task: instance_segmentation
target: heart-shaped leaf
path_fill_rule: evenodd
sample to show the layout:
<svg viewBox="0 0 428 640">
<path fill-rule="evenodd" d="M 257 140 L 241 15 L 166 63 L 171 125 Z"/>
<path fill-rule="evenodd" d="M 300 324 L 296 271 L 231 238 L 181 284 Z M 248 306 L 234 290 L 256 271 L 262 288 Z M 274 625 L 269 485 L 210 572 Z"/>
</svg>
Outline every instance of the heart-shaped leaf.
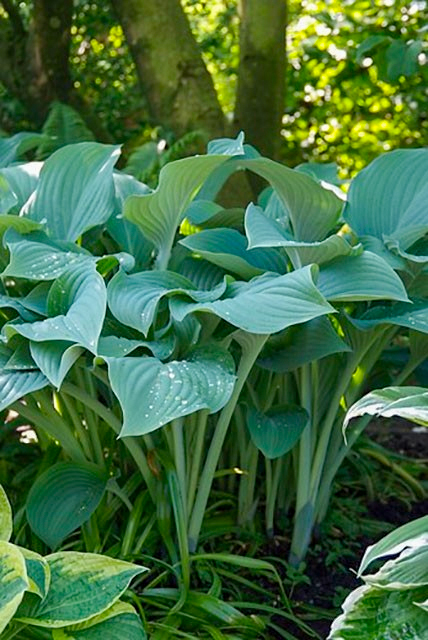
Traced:
<svg viewBox="0 0 428 640">
<path fill-rule="evenodd" d="M 245 227 L 249 248 L 262 247 L 283 247 L 289 256 L 295 267 L 303 266 L 313 263 L 322 264 L 333 260 L 338 257 L 362 252 L 362 246 L 353 247 L 341 236 L 333 235 L 319 242 L 310 242 L 298 241 L 275 220 L 268 217 L 260 207 L 250 204 L 246 210 L 245 221 Z"/>
<path fill-rule="evenodd" d="M 83 352 L 83 348 L 75 344 L 66 341 L 58 340 L 51 340 L 40 342 L 30 342 L 30 349 L 31 355 L 39 369 L 46 377 L 53 386 L 59 389 L 66 375 L 76 361 Z"/>
<path fill-rule="evenodd" d="M 402 281 L 389 265 L 378 255 L 366 251 L 359 255 L 345 256 L 337 259 L 321 267 L 318 282 L 318 287 L 326 299 L 333 301 L 387 300 L 388 299 L 408 302 L 406 290 Z"/>
<path fill-rule="evenodd" d="M 111 386 L 121 405 L 124 418 L 120 436 L 139 435 L 151 432 L 174 419 L 190 414 L 202 409 L 208 409 L 211 414 L 219 411 L 229 399 L 235 385 L 234 362 L 229 353 L 217 347 L 206 347 L 196 351 L 185 360 L 172 362 L 165 364 L 154 358 L 105 358 L 108 364 Z"/>
<path fill-rule="evenodd" d="M 45 557 L 51 573 L 50 587 L 45 599 L 41 600 L 35 596 L 26 597 L 17 612 L 16 618 L 23 622 L 42 627 L 57 628 L 79 623 L 87 620 L 105 611 L 114 604 L 127 588 L 133 577 L 147 570 L 140 566 L 105 556 L 90 553 L 68 552 L 59 552 Z"/>
<path fill-rule="evenodd" d="M 250 433 L 253 444 L 262 452 L 264 456 L 270 459 L 274 459 L 283 455 L 293 448 L 299 439 L 308 423 L 309 418 L 308 414 L 302 407 L 295 405 L 285 405 L 273 408 L 267 413 L 263 413 L 253 408 L 249 408 L 247 412 L 247 426 Z"/>
<path fill-rule="evenodd" d="M 236 230 L 225 228 L 207 230 L 191 235 L 180 241 L 182 245 L 211 262 L 245 279 L 249 279 L 255 276 L 260 275 L 266 271 L 284 273 L 286 269 L 286 260 L 276 249 L 247 249 L 247 239 Z"/>
<path fill-rule="evenodd" d="M 146 336 L 153 323 L 160 300 L 167 295 L 183 293 L 197 301 L 210 301 L 220 297 L 225 290 L 226 283 L 222 282 L 210 291 L 198 291 L 191 281 L 177 273 L 168 271 L 147 271 L 127 276 L 121 269 L 109 283 L 107 290 L 109 308 L 115 317 L 124 324 L 140 331 Z"/>
<path fill-rule="evenodd" d="M 32 219 L 45 224 L 49 235 L 61 240 L 74 242 L 85 231 L 106 221 L 113 213 L 115 196 L 113 178 L 113 167 L 120 153 L 119 147 L 91 142 L 82 142 L 61 148 L 51 155 L 44 164 L 36 190 L 25 208 L 24 213 Z"/>
<path fill-rule="evenodd" d="M 5 325 L 4 331 L 9 338 L 13 333 L 18 333 L 35 342 L 45 342 L 51 340 L 73 342 L 95 353 L 102 327 L 105 313 L 107 296 L 104 280 L 96 270 L 96 265 L 92 262 L 85 262 L 73 266 L 58 277 L 50 288 L 48 299 L 48 319 L 31 323 Z"/>
<path fill-rule="evenodd" d="M 168 164 L 160 172 L 158 188 L 152 194 L 137 196 L 132 196 L 125 202 L 124 213 L 125 217 L 139 226 L 147 239 L 154 244 L 159 253 L 158 262 L 164 267 L 168 259 L 177 228 L 184 218 L 185 212 L 187 208 L 200 189 L 206 179 L 213 171 L 227 160 L 228 156 L 210 155 L 182 159 Z"/>
<path fill-rule="evenodd" d="M 272 336 L 266 344 L 257 362 L 260 367 L 273 371 L 280 372 L 292 371 L 303 365 L 325 357 L 334 353 L 347 352 L 353 350 L 339 336 L 328 318 L 322 316 L 307 322 L 291 327 L 283 333 Z"/>
<path fill-rule="evenodd" d="M 236 282 L 229 284 L 226 291 L 221 300 L 204 303 L 192 303 L 176 298 L 170 300 L 170 309 L 172 314 L 177 320 L 181 320 L 188 314 L 197 311 L 205 311 L 213 313 L 235 326 L 252 333 L 261 334 L 267 334 L 274 333 L 288 327 L 335 311 L 327 302 L 315 286 L 312 277 L 316 272 L 316 266 L 313 265 L 282 276 L 269 274 L 255 278 L 248 283 Z"/>
<path fill-rule="evenodd" d="M 33 531 L 51 548 L 55 548 L 72 532 L 88 520 L 99 504 L 106 488 L 108 478 L 105 472 L 99 469 L 96 465 L 70 462 L 61 462 L 50 467 L 36 479 L 29 493 L 26 507 L 28 521 Z"/>
<path fill-rule="evenodd" d="M 426 202 L 428 195 L 428 149 L 406 149 L 392 151 L 377 158 L 354 178 L 350 187 L 344 213 L 345 220 L 359 236 L 374 236 L 383 241 L 388 236 L 399 240 L 402 247 L 406 249 L 428 231 L 428 223 L 426 213 Z"/>
</svg>

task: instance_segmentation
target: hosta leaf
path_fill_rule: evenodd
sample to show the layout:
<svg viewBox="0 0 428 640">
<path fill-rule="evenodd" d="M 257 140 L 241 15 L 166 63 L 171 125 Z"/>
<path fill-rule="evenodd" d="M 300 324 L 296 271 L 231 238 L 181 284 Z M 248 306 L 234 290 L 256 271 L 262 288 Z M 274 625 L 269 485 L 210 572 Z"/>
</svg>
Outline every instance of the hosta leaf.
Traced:
<svg viewBox="0 0 428 640">
<path fill-rule="evenodd" d="M 10 371 L 14 370 L 21 371 L 37 370 L 38 368 L 31 355 L 29 343 L 25 338 L 16 335 L 10 345 L 11 347 L 13 343 L 13 349 L 11 349 L 12 355 L 3 367 L 5 371 Z"/>
<path fill-rule="evenodd" d="M 235 229 L 220 228 L 203 231 L 190 236 L 180 241 L 182 245 L 220 267 L 232 272 L 244 279 L 249 279 L 267 271 L 283 273 L 286 271 L 286 261 L 276 249 L 247 249 L 247 239 Z"/>
<path fill-rule="evenodd" d="M 35 342 L 43 342 L 52 340 L 74 342 L 95 353 L 102 327 L 106 308 L 106 289 L 103 279 L 97 271 L 94 263 L 89 262 L 73 266 L 56 279 L 50 289 L 48 299 L 48 319 L 31 323 L 7 325 L 4 330 L 8 336 L 18 333 Z"/>
<path fill-rule="evenodd" d="M 223 294 L 227 283 L 222 282 L 210 291 L 198 291 L 191 281 L 177 273 L 166 271 L 147 271 L 127 276 L 123 271 L 119 271 L 109 283 L 107 290 L 109 308 L 115 317 L 121 322 L 140 331 L 146 336 L 154 321 L 159 303 L 162 298 L 168 295 L 183 293 L 197 301 L 214 300 Z"/>
<path fill-rule="evenodd" d="M 406 261 L 401 257 L 390 251 L 382 240 L 373 236 L 361 236 L 359 239 L 365 250 L 376 254 L 382 258 L 395 270 L 406 271 Z"/>
<path fill-rule="evenodd" d="M 128 640 L 146 640 L 147 636 L 141 621 L 135 610 L 130 604 L 119 601 L 104 613 L 78 625 L 73 625 L 60 629 L 53 630 L 53 640 L 117 640 L 121 638 Z"/>
<path fill-rule="evenodd" d="M 8 542 L 12 534 L 13 528 L 12 511 L 11 506 L 7 497 L 6 493 L 0 484 L 0 541 Z"/>
<path fill-rule="evenodd" d="M 391 306 L 379 306 L 371 308 L 359 318 L 349 318 L 350 322 L 360 329 L 366 330 L 382 324 L 391 324 L 410 328 L 424 333 L 428 333 L 428 301 L 422 300 L 416 300 L 411 303 L 398 303 Z"/>
<path fill-rule="evenodd" d="M 112 388 L 119 400 L 124 416 L 121 436 L 138 435 L 151 432 L 176 418 L 181 417 L 202 409 L 208 409 L 211 414 L 219 411 L 227 402 L 233 390 L 235 381 L 233 360 L 229 353 L 216 347 L 198 349 L 185 360 L 163 364 L 155 358 L 106 358 L 109 369 L 109 376 Z"/>
<path fill-rule="evenodd" d="M 119 147 L 91 142 L 82 142 L 61 148 L 46 160 L 42 169 L 38 185 L 33 197 L 25 208 L 25 213 L 32 219 L 45 224 L 49 235 L 61 240 L 73 242 L 85 231 L 106 221 L 113 212 L 114 198 L 113 167 L 117 160 L 120 152 Z"/>
<path fill-rule="evenodd" d="M 344 181 L 338 178 L 338 166 L 335 162 L 325 163 L 308 162 L 294 167 L 299 171 L 307 174 L 319 181 L 327 182 L 327 183 L 338 186 L 344 183 Z"/>
<path fill-rule="evenodd" d="M 396 150 L 380 156 L 364 169 L 358 173 L 351 183 L 343 216 L 358 236 L 374 236 L 382 240 L 385 235 L 399 240 L 403 248 L 407 248 L 428 231 L 428 222 L 426 214 L 426 201 L 428 194 L 428 149 L 408 149 L 404 150 Z"/>
<path fill-rule="evenodd" d="M 9 232 L 5 239 L 6 245 L 10 253 L 10 261 L 2 275 L 23 278 L 31 280 L 53 280 L 73 265 L 94 260 L 91 255 L 81 250 L 76 246 L 71 247 L 67 250 L 53 243 L 43 234 L 32 234 L 27 238 L 15 233 Z M 32 222 L 24 217 L 23 221 Z M 16 218 L 11 216 L 7 217 Z"/>
<path fill-rule="evenodd" d="M 27 591 L 35 594 L 42 598 L 46 596 L 50 583 L 50 571 L 48 563 L 42 556 L 35 552 L 21 547 L 17 547 L 24 557 L 29 585 Z"/>
<path fill-rule="evenodd" d="M 1 169 L 0 176 L 6 180 L 7 185 L 7 189 L 0 191 L 0 214 L 8 213 L 12 208 L 14 213 L 18 213 L 21 208 L 25 203 L 36 188 L 39 176 L 43 163 L 37 162 L 33 162 Z"/>
<path fill-rule="evenodd" d="M 329 305 L 315 286 L 311 275 L 316 272 L 316 267 L 305 267 L 294 272 L 280 276 L 268 274 L 255 278 L 248 283 L 240 282 L 229 284 L 226 291 L 221 300 L 204 303 L 190 303 L 178 298 L 170 300 L 171 313 L 179 320 L 183 319 L 187 314 L 197 311 L 205 311 L 213 313 L 235 326 L 252 333 L 261 334 L 270 334 L 319 316 L 334 312 L 334 308 Z"/>
<path fill-rule="evenodd" d="M 341 257 L 321 267 L 318 282 L 318 288 L 328 300 L 345 302 L 346 301 L 375 300 L 388 299 L 408 302 L 407 294 L 403 283 L 390 266 L 381 258 L 375 254 L 366 251 L 360 255 Z"/>
<path fill-rule="evenodd" d="M 161 169 L 158 188 L 151 194 L 139 196 L 132 196 L 125 202 L 124 213 L 125 217 L 139 226 L 146 238 L 154 244 L 160 253 L 159 257 L 162 262 L 170 251 L 177 228 L 183 219 L 187 208 L 208 176 L 218 167 L 227 160 L 227 156 L 200 156 L 182 159 L 168 164 Z"/>
<path fill-rule="evenodd" d="M 268 217 L 260 207 L 250 204 L 247 209 L 245 219 L 245 227 L 249 248 L 262 247 L 283 247 L 296 267 L 313 263 L 322 264 L 341 256 L 345 256 L 362 251 L 361 247 L 353 247 L 341 236 L 333 235 L 319 242 L 310 242 L 298 241 L 288 232 L 284 230 L 278 222 Z"/>
<path fill-rule="evenodd" d="M 413 589 L 422 586 L 428 585 L 428 530 L 423 539 L 418 547 L 416 541 L 413 541 L 413 546 L 403 550 L 398 557 L 384 563 L 382 567 L 374 574 L 366 575 L 364 579 L 366 583 L 371 585 L 389 590 L 396 590 Z"/>
<path fill-rule="evenodd" d="M 40 228 L 39 223 L 23 217 L 19 217 L 15 215 L 9 215 L 5 214 L 0 216 L 0 235 L 3 235 L 7 230 L 11 228 L 21 233 L 29 233 L 35 230 Z"/>
<path fill-rule="evenodd" d="M 23 154 L 39 145 L 44 138 L 45 137 L 41 134 L 30 132 L 21 132 L 7 138 L 0 138 L 0 167 L 5 167 L 20 158 Z"/>
<path fill-rule="evenodd" d="M 232 156 L 239 155 L 244 155 L 245 152 L 244 147 L 244 141 L 245 137 L 244 132 L 241 131 L 235 139 L 225 138 L 221 138 L 213 140 L 208 143 L 207 149 L 207 153 L 211 155 L 228 155 Z"/>
<path fill-rule="evenodd" d="M 171 334 L 162 339 L 150 341 L 137 340 L 114 336 L 103 336 L 99 339 L 97 351 L 97 355 L 101 357 L 123 357 L 131 353 L 141 347 L 148 349 L 157 358 L 161 360 L 167 359 L 173 352 L 175 343 L 174 336 Z"/>
<path fill-rule="evenodd" d="M 25 562 L 24 558 L 17 547 L 1 539 L 0 544 L 0 634 L 1 634 L 15 613 L 28 587 L 28 582 Z"/>
<path fill-rule="evenodd" d="M 214 217 L 223 210 L 220 205 L 210 200 L 203 200 L 198 198 L 193 201 L 186 210 L 186 218 L 194 225 L 201 225 Z"/>
<path fill-rule="evenodd" d="M 221 283 L 224 279 L 225 271 L 212 263 L 198 257 L 188 256 L 179 264 L 179 273 L 190 280 L 197 289 L 209 291 Z"/>
<path fill-rule="evenodd" d="M 34 597 L 26 598 L 17 612 L 17 618 L 23 622 L 39 626 L 56 628 L 79 623 L 103 612 L 113 605 L 127 588 L 132 578 L 146 570 L 144 567 L 108 557 L 90 553 L 68 552 L 59 552 L 45 557 L 51 571 L 51 581 L 49 590 L 44 600 Z"/>
<path fill-rule="evenodd" d="M 382 416 L 387 417 L 398 416 L 407 420 L 423 425 L 428 426 L 428 389 L 412 386 L 390 387 L 374 391 L 366 395 L 354 404 L 347 412 L 344 423 L 344 429 L 348 425 L 349 421 L 354 418 L 366 414 L 376 416 Z"/>
<path fill-rule="evenodd" d="M 251 170 L 265 179 L 270 183 L 285 206 L 289 214 L 295 239 L 310 242 L 323 240 L 336 225 L 338 221 L 342 203 L 332 192 L 325 189 L 317 182 L 310 177 L 266 158 L 256 158 L 247 160 L 236 160 L 237 168 Z"/>
<path fill-rule="evenodd" d="M 51 340 L 52 341 L 36 342 L 30 342 L 30 351 L 35 363 L 53 386 L 59 389 L 66 375 L 83 351 L 83 348 L 75 344 L 69 342 L 58 340 L 57 341 Z"/>
<path fill-rule="evenodd" d="M 61 462 L 50 467 L 35 480 L 29 493 L 26 508 L 28 521 L 33 531 L 51 548 L 55 548 L 72 532 L 88 520 L 97 507 L 105 491 L 108 479 L 107 475 L 95 465 L 89 463 Z"/>
<path fill-rule="evenodd" d="M 268 413 L 263 413 L 250 407 L 247 412 L 247 426 L 249 430 L 253 444 L 269 459 L 274 459 L 283 455 L 293 447 L 299 439 L 308 422 L 309 418 L 307 413 L 303 408 L 296 405 L 285 405 L 271 409 Z"/>
<path fill-rule="evenodd" d="M 134 256 L 137 264 L 140 268 L 146 266 L 150 261 L 154 248 L 153 244 L 144 236 L 141 230 L 137 225 L 123 217 L 123 209 L 126 198 L 132 195 L 144 195 L 151 192 L 151 189 L 131 176 L 121 173 L 115 172 L 113 176 L 116 196 L 116 211 L 109 219 L 106 226 L 109 233 L 122 250 L 128 252 Z"/>
<path fill-rule="evenodd" d="M 280 372 L 292 371 L 303 365 L 335 353 L 351 351 L 352 349 L 338 335 L 328 318 L 323 316 L 289 328 L 283 333 L 271 337 L 267 343 L 256 363 L 263 368 L 273 371 Z"/>
<path fill-rule="evenodd" d="M 428 614 L 414 604 L 416 597 L 421 598 L 428 593 L 428 589 L 411 591 L 387 591 L 383 589 L 378 589 L 365 585 L 352 592 L 342 605 L 343 614 L 334 621 L 327 640 L 381 640 L 389 639 L 404 640 L 426 640 L 426 631 L 428 627 Z"/>
<path fill-rule="evenodd" d="M 45 376 L 41 372 L 35 371 L 14 371 L 10 372 L 0 369 L 0 411 L 5 409 L 17 400 L 28 394 L 48 386 L 49 382 Z"/>
</svg>

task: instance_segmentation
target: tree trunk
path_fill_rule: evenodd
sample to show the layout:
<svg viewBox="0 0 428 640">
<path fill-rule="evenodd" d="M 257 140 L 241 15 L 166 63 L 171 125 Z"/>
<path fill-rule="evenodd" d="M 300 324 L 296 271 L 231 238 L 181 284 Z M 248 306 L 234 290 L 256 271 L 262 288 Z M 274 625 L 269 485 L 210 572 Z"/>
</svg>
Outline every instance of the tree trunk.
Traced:
<svg viewBox="0 0 428 640">
<path fill-rule="evenodd" d="M 205 66 L 201 54 L 179 0 L 112 0 L 112 4 L 126 36 L 154 124 L 162 124 L 169 128 L 178 136 L 193 130 L 204 130 L 210 138 L 223 135 L 225 128 L 225 118 L 218 100 L 211 77 Z"/>
<path fill-rule="evenodd" d="M 0 81 L 10 93 L 22 103 L 28 115 L 28 119 L 39 129 L 47 117 L 50 104 L 56 100 L 69 104 L 77 110 L 98 139 L 105 142 L 111 142 L 112 138 L 101 126 L 84 100 L 73 87 L 69 66 L 70 45 L 73 10 L 73 0 L 34 0 L 32 17 L 27 31 L 17 5 L 12 0 L 0 0 L 9 17 L 0 19 Z"/>
<path fill-rule="evenodd" d="M 241 20 L 240 27 L 240 59 L 234 125 L 236 131 L 243 129 L 247 142 L 251 143 L 264 155 L 271 157 L 278 157 L 281 126 L 285 103 L 285 78 L 286 56 L 285 41 L 287 0 L 241 0 L 240 7 Z"/>
</svg>

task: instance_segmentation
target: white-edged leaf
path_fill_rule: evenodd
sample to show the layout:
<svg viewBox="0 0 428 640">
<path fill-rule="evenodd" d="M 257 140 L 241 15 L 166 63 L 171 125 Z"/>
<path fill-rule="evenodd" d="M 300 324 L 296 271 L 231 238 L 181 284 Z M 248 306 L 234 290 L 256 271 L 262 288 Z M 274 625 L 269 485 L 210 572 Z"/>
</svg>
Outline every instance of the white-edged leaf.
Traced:
<svg viewBox="0 0 428 640">
<path fill-rule="evenodd" d="M 13 528 L 12 509 L 9 501 L 5 491 L 0 484 L 0 540 L 3 541 L 8 542 L 12 534 Z"/>
<path fill-rule="evenodd" d="M 202 409 L 208 409 L 211 414 L 219 411 L 229 399 L 235 385 L 234 362 L 230 354 L 222 349 L 213 346 L 196 350 L 185 360 L 172 362 L 165 364 L 154 358 L 106 358 L 109 370 L 109 377 L 113 391 L 118 398 L 123 412 L 123 427 L 120 436 L 138 435 L 151 432 L 176 418 L 188 415 Z"/>
<path fill-rule="evenodd" d="M 25 592 L 28 587 L 28 581 L 24 557 L 16 546 L 6 541 L 0 540 L 0 635 L 12 618 L 21 602 Z"/>
<path fill-rule="evenodd" d="M 113 167 L 120 153 L 120 147 L 92 142 L 83 142 L 62 147 L 47 159 L 40 174 L 39 182 L 31 200 L 27 203 L 24 213 L 37 222 L 45 224 L 49 235 L 61 240 L 73 242 L 85 231 L 106 221 L 113 212 L 114 198 Z"/>
<path fill-rule="evenodd" d="M 348 411 L 345 417 L 344 424 L 344 429 L 348 425 L 349 421 L 357 417 L 364 415 L 381 416 L 388 417 L 397 416 L 428 427 L 428 389 L 414 386 L 404 386 L 402 387 L 388 387 L 370 392 L 355 403 Z"/>
<path fill-rule="evenodd" d="M 43 599 L 46 595 L 48 591 L 50 583 L 50 571 L 48 563 L 42 556 L 35 552 L 21 547 L 17 547 L 23 556 L 25 561 L 28 581 L 29 585 L 27 589 L 28 593 L 34 593 Z"/>
<path fill-rule="evenodd" d="M 104 612 L 115 603 L 127 588 L 133 578 L 147 569 L 140 566 L 109 557 L 91 553 L 69 552 L 58 552 L 45 557 L 50 569 L 51 579 L 49 590 L 43 602 L 35 596 L 26 597 L 17 611 L 16 618 L 22 622 L 44 627 L 55 628 L 80 623 Z"/>
<path fill-rule="evenodd" d="M 388 299 L 407 302 L 409 301 L 403 282 L 388 264 L 379 256 L 368 251 L 359 255 L 345 256 L 337 259 L 321 267 L 318 282 L 318 288 L 327 299 L 333 301 L 342 301 L 386 300 Z"/>
<path fill-rule="evenodd" d="M 202 231 L 191 235 L 180 241 L 182 245 L 220 267 L 236 274 L 243 279 L 249 279 L 268 271 L 272 272 L 285 273 L 287 264 L 284 257 L 276 249 L 248 249 L 246 237 L 234 229 L 224 228 L 216 228 Z"/>
<path fill-rule="evenodd" d="M 309 417 L 308 413 L 302 407 L 295 405 L 284 405 L 282 406 L 274 407 L 267 413 L 260 412 L 250 407 L 247 412 L 246 422 L 253 444 L 262 452 L 264 456 L 270 459 L 278 458 L 288 452 L 298 441 L 308 423 Z"/>
<path fill-rule="evenodd" d="M 50 467 L 36 479 L 31 488 L 27 500 L 26 509 L 28 521 L 33 531 L 51 548 L 55 548 L 72 532 L 88 520 L 97 507 L 105 491 L 108 479 L 106 473 L 95 465 L 90 463 L 60 462 Z"/>
<path fill-rule="evenodd" d="M 423 598 L 424 591 L 420 590 L 410 591 L 388 591 L 365 585 L 354 590 L 346 599 L 342 606 L 343 612 L 333 623 L 327 640 L 383 640 L 387 639 L 406 640 L 426 640 L 428 625 L 428 613 L 414 604 L 415 598 Z M 424 595 L 428 594 L 427 588 Z"/>
<path fill-rule="evenodd" d="M 170 299 L 170 309 L 172 314 L 176 319 L 181 320 L 188 314 L 198 311 L 204 311 L 213 313 L 227 321 L 231 324 L 251 333 L 262 334 L 274 333 L 288 327 L 335 311 L 328 303 L 318 290 L 313 281 L 313 276 L 318 268 L 314 265 L 280 276 L 268 274 L 255 278 L 249 282 L 236 282 L 229 284 L 222 299 L 205 303 L 191 303 L 179 298 Z"/>
<path fill-rule="evenodd" d="M 372 574 L 364 576 L 364 581 L 368 584 L 388 590 L 406 590 L 428 585 L 428 529 L 424 536 L 419 540 L 413 540 L 411 545 L 401 551 L 398 557 L 386 561 L 380 569 Z"/>
</svg>

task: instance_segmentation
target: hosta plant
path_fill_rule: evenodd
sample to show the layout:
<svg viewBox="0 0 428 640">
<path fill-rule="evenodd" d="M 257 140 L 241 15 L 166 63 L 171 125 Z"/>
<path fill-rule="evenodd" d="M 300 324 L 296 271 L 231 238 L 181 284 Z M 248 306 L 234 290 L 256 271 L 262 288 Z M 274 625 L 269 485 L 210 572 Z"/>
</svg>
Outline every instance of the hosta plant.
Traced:
<svg viewBox="0 0 428 640">
<path fill-rule="evenodd" d="M 10 543 L 12 531 L 12 511 L 6 494 L 0 485 L 0 633 L 3 640 L 15 639 L 20 640 L 51 638 L 55 640 L 104 640 L 122 637 L 132 640 L 143 640 L 147 638 L 141 619 L 132 605 L 120 600 L 132 579 L 146 570 L 144 567 L 96 554 L 72 552 L 58 552 L 44 557 L 35 552 Z"/>
<path fill-rule="evenodd" d="M 365 584 L 352 592 L 342 605 L 343 613 L 334 621 L 328 640 L 356 640 L 360 638 L 367 640 L 382 640 L 386 638 L 405 640 L 425 640 L 428 636 L 428 515 L 398 528 L 367 549 L 362 559 L 358 574 Z M 369 567 L 373 568 L 372 573 L 368 573 Z M 377 561 L 377 568 L 372 567 Z"/>
<path fill-rule="evenodd" d="M 261 156 L 240 137 L 210 143 L 207 154 L 171 162 L 162 168 L 155 191 L 114 168 L 120 149 L 89 141 L 60 148 L 43 163 L 13 163 L 0 171 L 0 227 L 4 242 L 1 304 L 3 311 L 0 408 L 10 407 L 62 447 L 69 464 L 98 467 L 91 475 L 100 497 L 76 517 L 76 504 L 70 521 L 50 543 L 54 546 L 92 514 L 115 472 L 115 457 L 106 455 L 109 429 L 119 436 L 141 474 L 157 513 L 158 527 L 173 562 L 184 600 L 190 586 L 190 567 L 201 538 L 204 515 L 223 511 L 211 488 L 236 492 L 236 518 L 242 527 L 253 519 L 258 504 L 264 504 L 267 533 L 272 534 L 277 512 L 294 510 L 291 559 L 297 564 L 305 554 L 313 529 L 324 517 L 336 471 L 368 420 L 364 417 L 354 423 L 345 443 L 341 429 L 344 412 L 361 394 L 381 352 L 398 337 L 409 347 L 409 361 L 393 382 L 402 383 L 425 356 L 428 306 L 425 196 L 428 173 L 428 150 L 395 151 L 376 160 L 353 180 L 345 204 L 334 188 L 318 180 L 316 166 L 291 169 Z M 223 207 L 220 190 L 236 171 L 255 172 L 267 185 L 255 202 L 243 201 L 241 209 Z M 51 484 L 43 476 L 27 511 L 42 536 Z M 20 150 L 21 139 L 10 139 L 4 154 L 9 163 Z M 59 475 L 71 472 L 68 466 L 55 470 Z"/>
</svg>

